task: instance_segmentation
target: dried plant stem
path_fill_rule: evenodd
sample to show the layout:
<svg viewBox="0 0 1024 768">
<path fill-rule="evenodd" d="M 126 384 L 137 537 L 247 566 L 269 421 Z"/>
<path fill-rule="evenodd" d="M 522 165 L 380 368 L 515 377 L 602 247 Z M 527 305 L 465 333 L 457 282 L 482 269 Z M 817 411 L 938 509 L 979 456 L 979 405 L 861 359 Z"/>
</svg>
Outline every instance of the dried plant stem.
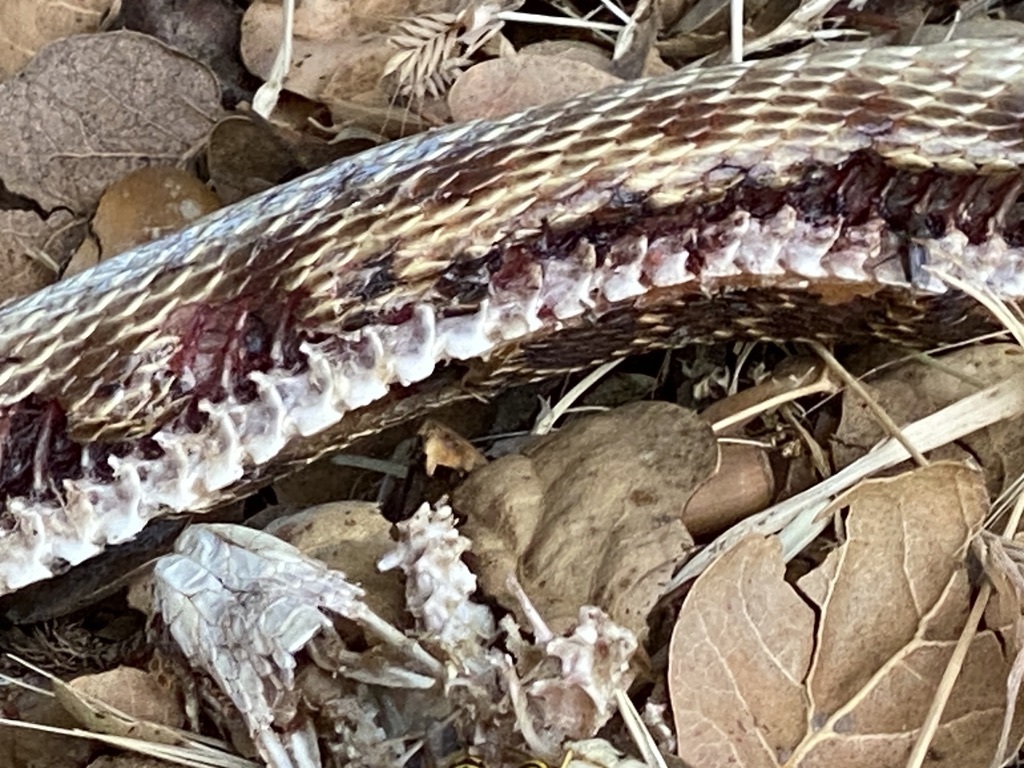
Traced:
<svg viewBox="0 0 1024 768">
<path fill-rule="evenodd" d="M 805 530 L 819 523 L 818 517 L 836 495 L 846 490 L 863 478 L 907 459 L 908 455 L 905 447 L 894 439 L 887 439 L 867 454 L 828 479 L 789 499 L 743 521 L 724 533 L 687 563 L 679 573 L 665 586 L 664 594 L 669 594 L 700 574 L 719 556 L 752 533 L 766 535 L 787 529 L 791 540 L 801 539 Z M 969 396 L 903 428 L 903 433 L 920 449 L 926 451 L 948 443 L 984 427 L 1024 412 L 1024 374 L 1017 374 L 993 386 Z"/>
<path fill-rule="evenodd" d="M 743 0 L 730 0 L 730 57 L 731 63 L 737 64 L 742 62 L 744 54 L 744 37 L 743 33 L 744 21 L 744 4 Z"/>
<path fill-rule="evenodd" d="M 499 13 L 498 17 L 507 22 L 511 21 L 523 23 L 542 24 L 552 26 L 557 26 L 586 29 L 613 33 L 617 33 L 622 29 L 619 25 L 569 17 L 561 17 L 547 16 L 530 13 L 511 11 Z"/>
<path fill-rule="evenodd" d="M 741 424 L 763 413 L 808 396 L 813 395 L 834 393 L 838 390 L 835 382 L 822 373 L 812 381 L 795 387 L 762 400 L 721 418 L 714 420 L 712 428 L 716 434 L 721 434 L 737 424 Z"/>
<path fill-rule="evenodd" d="M 557 402 L 550 410 L 539 418 L 532 431 L 533 435 L 545 435 L 550 433 L 556 423 L 586 391 L 622 362 L 622 357 L 602 364 L 589 373 Z"/>
<path fill-rule="evenodd" d="M 928 466 L 929 462 L 921 452 L 915 447 L 898 426 L 857 378 L 853 376 L 831 353 L 825 346 L 813 340 L 810 345 L 819 356 L 842 381 L 852 391 L 865 402 L 867 406 L 889 436 L 896 440 L 904 447 L 911 458 L 920 466 Z"/>
<path fill-rule="evenodd" d="M 913 750 L 906 764 L 906 768 L 921 768 L 939 726 L 944 709 L 961 670 L 968 651 L 973 640 L 990 597 L 992 589 L 990 583 L 986 582 L 982 586 L 975 600 L 970 613 L 942 677 L 928 713 L 920 731 Z"/>
<path fill-rule="evenodd" d="M 275 108 L 281 92 L 284 87 L 284 81 L 290 68 L 293 44 L 295 0 L 284 0 L 282 7 L 282 21 L 281 42 L 269 76 L 262 86 L 258 90 L 253 99 L 253 111 L 267 119 Z"/>
<path fill-rule="evenodd" d="M 644 762 L 651 768 L 667 768 L 667 763 L 661 754 L 653 737 L 626 693 L 618 690 L 615 695 L 620 714 Z"/>
<path fill-rule="evenodd" d="M 974 637 L 992 593 L 992 582 L 986 581 L 979 590 L 970 613 L 942 677 L 928 713 L 920 731 L 915 746 L 905 768 L 921 768 L 941 721 L 941 717 Z M 1024 496 L 1018 496 L 1003 532 L 1003 537 L 1012 537 L 1017 530 L 1024 511 Z"/>
</svg>

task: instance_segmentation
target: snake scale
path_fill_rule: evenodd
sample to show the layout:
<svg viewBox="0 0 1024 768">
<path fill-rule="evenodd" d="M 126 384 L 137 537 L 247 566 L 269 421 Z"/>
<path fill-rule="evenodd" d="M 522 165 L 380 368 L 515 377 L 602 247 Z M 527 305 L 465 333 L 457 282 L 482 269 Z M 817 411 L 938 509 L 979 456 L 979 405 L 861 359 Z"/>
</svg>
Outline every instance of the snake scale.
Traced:
<svg viewBox="0 0 1024 768">
<path fill-rule="evenodd" d="M 175 234 L 0 309 L 0 595 L 49 577 L 137 534 L 148 521 L 171 512 L 206 510 L 351 440 L 455 399 L 655 347 L 738 336 L 835 340 L 881 336 L 916 342 L 960 340 L 990 323 L 965 297 L 946 291 L 930 270 L 937 267 L 1011 298 L 1024 294 L 1021 188 L 1024 174 L 1024 40 L 960 41 L 922 47 L 830 46 L 745 64 L 680 71 L 494 120 L 451 126 L 371 150 L 220 211 Z"/>
</svg>

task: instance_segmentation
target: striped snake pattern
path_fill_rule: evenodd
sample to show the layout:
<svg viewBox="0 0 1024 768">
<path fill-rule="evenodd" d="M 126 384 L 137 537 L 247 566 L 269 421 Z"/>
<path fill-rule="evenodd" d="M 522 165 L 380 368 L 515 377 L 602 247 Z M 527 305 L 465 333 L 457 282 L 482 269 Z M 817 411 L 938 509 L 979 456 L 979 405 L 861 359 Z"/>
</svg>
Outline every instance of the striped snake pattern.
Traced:
<svg viewBox="0 0 1024 768">
<path fill-rule="evenodd" d="M 834 46 L 738 65 L 682 71 L 494 120 L 452 126 L 371 150 L 229 207 L 170 237 L 151 243 L 0 310 L 0 595 L 42 580 L 135 535 L 149 520 L 169 513 L 206 510 L 363 435 L 459 398 L 655 347 L 735 336 L 844 340 L 877 336 L 919 342 L 961 339 L 990 325 L 985 315 L 935 277 L 938 269 L 1010 298 L 1023 294 L 1024 40 L 964 40 L 923 47 Z"/>
</svg>

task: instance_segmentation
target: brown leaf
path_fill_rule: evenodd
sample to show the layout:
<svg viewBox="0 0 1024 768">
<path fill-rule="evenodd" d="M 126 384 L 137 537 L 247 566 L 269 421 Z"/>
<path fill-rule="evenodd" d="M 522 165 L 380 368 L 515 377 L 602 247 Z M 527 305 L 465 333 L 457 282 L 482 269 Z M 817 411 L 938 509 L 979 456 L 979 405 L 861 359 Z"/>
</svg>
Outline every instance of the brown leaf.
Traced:
<svg viewBox="0 0 1024 768">
<path fill-rule="evenodd" d="M 325 88 L 347 98 L 376 89 L 385 66 L 396 50 L 386 41 L 397 20 L 404 17 L 454 9 L 451 0 L 376 0 L 360 3 L 340 3 L 335 0 L 307 0 L 296 9 L 293 62 L 301 62 L 301 66 L 291 66 L 285 81 L 285 88 L 313 100 L 322 100 Z M 251 72 L 264 79 L 268 77 L 280 44 L 282 24 L 281 4 L 273 0 L 259 0 L 248 7 L 243 20 L 241 54 L 246 66 Z"/>
<path fill-rule="evenodd" d="M 272 124 L 254 115 L 232 115 L 220 121 L 211 132 L 207 150 L 207 163 L 210 179 L 220 199 L 227 205 L 285 182 L 303 173 L 321 167 L 338 158 L 359 152 L 381 143 L 383 138 L 355 130 L 345 131 L 348 136 L 327 142 L 296 129 L 294 125 L 282 125 L 286 121 L 305 126 L 312 117 L 310 102 L 285 95 L 277 104 Z"/>
<path fill-rule="evenodd" d="M 777 540 L 753 537 L 715 563 L 697 580 L 678 618 L 670 649 L 669 684 L 675 713 L 680 756 L 698 766 L 731 762 L 745 766 L 904 766 L 965 620 L 971 595 L 965 559 L 968 544 L 988 509 L 987 495 L 978 475 L 960 464 L 942 463 L 895 478 L 865 483 L 836 502 L 834 509 L 848 508 L 848 539 L 793 588 L 785 580 Z M 983 630 L 975 636 L 933 743 L 929 765 L 986 766 L 992 758 L 998 741 L 1009 664 L 993 632 Z"/>
<path fill-rule="evenodd" d="M 225 105 L 233 106 L 244 100 L 252 100 L 252 94 L 247 75 L 238 55 L 243 8 L 232 0 L 158 0 L 133 0 L 122 4 L 118 20 L 125 28 L 153 36 L 170 46 L 206 64 L 217 76 L 222 88 Z"/>
<path fill-rule="evenodd" d="M 113 4 L 113 0 L 76 0 L 69 2 L 58 0 L 5 0 L 0 5 L 0 81 L 20 70 L 45 44 L 71 35 L 96 31 Z"/>
<path fill-rule="evenodd" d="M 106 672 L 78 677 L 69 684 L 72 690 L 95 697 L 108 705 L 133 718 L 171 727 L 182 727 L 186 718 L 174 692 L 167 689 L 148 673 L 132 667 L 119 667 Z"/>
<path fill-rule="evenodd" d="M 157 678 L 137 669 L 121 667 L 109 672 L 81 678 L 68 684 L 56 678 L 50 680 L 56 701 L 85 728 L 92 732 L 145 740 L 156 743 L 179 745 L 185 743 L 186 739 L 176 725 L 170 726 L 155 720 L 144 720 L 140 715 L 151 715 L 180 724 L 184 719 L 184 713 L 180 708 L 177 694 L 164 687 Z M 138 715 L 124 711 L 123 706 L 138 711 Z"/>
<path fill-rule="evenodd" d="M 574 39 L 557 39 L 543 40 L 522 47 L 519 51 L 519 55 L 545 56 L 563 60 L 567 59 L 588 64 L 599 70 L 610 73 L 612 69 L 610 54 L 607 50 L 597 45 Z"/>
<path fill-rule="evenodd" d="M 768 450 L 760 446 L 740 443 L 725 443 L 720 446 L 721 458 L 719 470 L 693 494 L 683 510 L 682 519 L 687 529 L 693 536 L 700 538 L 717 534 L 742 519 L 767 507 L 771 501 L 776 488 Z"/>
<path fill-rule="evenodd" d="M 66 211 L 56 211 L 45 219 L 35 212 L 24 210 L 5 210 L 0 212 L 0 303 L 29 294 L 57 280 L 57 274 L 52 267 L 61 265 L 81 237 L 84 225 L 77 226 L 74 217 Z"/>
<path fill-rule="evenodd" d="M 622 82 L 620 78 L 582 61 L 566 58 L 525 54 L 510 58 L 493 59 L 472 67 L 456 81 L 450 92 L 448 101 L 454 121 L 458 122 L 481 118 L 494 118 L 520 111 L 529 107 L 565 99 Z"/>
<path fill-rule="evenodd" d="M 556 634 L 575 624 L 580 606 L 596 605 L 639 636 L 645 635 L 647 614 L 665 581 L 693 543 L 680 520 L 681 510 L 694 489 L 716 468 L 717 446 L 709 427 L 691 412 L 666 402 L 638 403 L 577 421 L 520 455 L 507 456 L 477 471 L 452 495 L 456 508 L 468 517 L 464 530 L 474 543 L 481 586 L 510 610 L 519 606 L 505 585 L 513 573 Z"/>
<path fill-rule="evenodd" d="M 102 259 L 107 259 L 133 247 L 173 232 L 220 207 L 220 201 L 197 177 L 177 168 L 161 166 L 139 169 L 121 178 L 109 186 L 101 198 L 91 226 L 102 247 Z"/>
<path fill-rule="evenodd" d="M 917 420 L 981 389 L 1004 380 L 1019 372 L 1024 364 L 1024 357 L 1019 346 L 1010 344 L 974 345 L 941 357 L 942 368 L 920 362 L 912 362 L 889 371 L 867 384 L 866 388 L 898 425 Z M 1015 419 L 1004 421 L 929 454 L 932 459 L 972 459 L 978 461 L 984 470 L 990 493 L 995 495 L 1002 491 L 1004 484 L 1024 472 L 1024 420 Z M 884 436 L 883 430 L 862 400 L 850 392 L 844 397 L 842 421 L 832 441 L 833 453 L 837 469 L 845 466 L 861 456 Z"/>
<path fill-rule="evenodd" d="M 5 126 L 5 140 L 0 148 L 0 175 L 11 190 L 31 198 L 47 209 L 63 206 L 80 213 L 89 210 L 109 184 L 133 170 L 157 162 L 165 164 L 177 162 L 204 136 L 220 110 L 219 92 L 215 77 L 203 66 L 151 38 L 129 31 L 70 37 L 48 45 L 15 77 L 0 84 L 0 122 Z"/>
<path fill-rule="evenodd" d="M 784 581 L 780 546 L 775 538 L 752 537 L 722 556 L 697 580 L 678 618 L 670 646 L 669 684 L 681 757 L 697 765 L 722 765 L 731 763 L 749 768 L 762 765 L 776 765 L 775 756 L 794 749 L 805 729 L 803 684 L 813 651 L 814 612 Z"/>
<path fill-rule="evenodd" d="M 365 94 L 355 99 L 350 98 L 350 93 L 346 91 L 337 91 L 331 86 L 326 86 L 322 95 L 323 100 L 330 109 L 332 119 L 335 124 L 368 131 L 390 139 L 406 137 L 429 129 L 436 124 L 420 114 L 422 107 L 415 112 L 405 108 L 397 106 L 383 93 Z"/>
<path fill-rule="evenodd" d="M 62 275 L 63 278 L 71 277 L 99 264 L 101 260 L 100 248 L 98 243 L 94 237 L 88 235 L 79 245 L 69 260 Z"/>
</svg>

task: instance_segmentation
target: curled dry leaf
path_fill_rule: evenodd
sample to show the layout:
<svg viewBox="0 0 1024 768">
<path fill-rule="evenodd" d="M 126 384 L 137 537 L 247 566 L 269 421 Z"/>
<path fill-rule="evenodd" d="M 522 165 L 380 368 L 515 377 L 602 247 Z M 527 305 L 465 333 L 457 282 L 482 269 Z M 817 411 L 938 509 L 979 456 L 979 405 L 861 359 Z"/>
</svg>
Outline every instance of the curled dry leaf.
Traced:
<svg viewBox="0 0 1024 768">
<path fill-rule="evenodd" d="M 418 432 L 423 444 L 427 476 L 432 476 L 439 466 L 467 473 L 486 465 L 487 459 L 472 443 L 452 428 L 434 419 L 426 419 Z"/>
<path fill-rule="evenodd" d="M 153 163 L 174 164 L 199 142 L 220 112 L 220 96 L 216 79 L 207 68 L 148 36 L 127 31 L 70 37 L 47 45 L 16 77 L 0 83 L 0 122 L 5 126 L 5 140 L 0 148 L 0 175 L 10 190 L 31 198 L 47 209 L 63 206 L 79 213 L 91 208 L 107 185 L 131 171 Z"/>
<path fill-rule="evenodd" d="M 494 118 L 520 111 L 529 107 L 565 99 L 581 93 L 587 93 L 622 82 L 620 78 L 580 60 L 566 58 L 523 54 L 515 57 L 489 60 L 472 67 L 455 82 L 449 95 L 448 102 L 454 121 L 459 122 L 479 118 Z"/>
<path fill-rule="evenodd" d="M 655 44 L 657 39 L 660 21 L 658 3 L 653 0 L 638 0 L 631 14 L 629 22 L 617 35 L 614 50 L 613 72 L 625 79 L 634 79 L 645 75 L 667 74 L 672 68 L 661 59 Z"/>
<path fill-rule="evenodd" d="M 774 538 L 751 537 L 723 556 L 698 579 L 680 613 L 670 646 L 669 682 L 681 757 L 695 765 L 795 766 L 904 766 L 964 623 L 972 596 L 965 557 L 989 505 L 980 476 L 959 464 L 941 463 L 898 477 L 863 484 L 835 502 L 833 512 L 848 508 L 847 539 L 794 587 L 785 581 L 779 542 Z M 930 764 L 985 767 L 993 760 L 1001 729 L 1009 662 L 992 630 L 976 633 L 932 746 Z M 1023 723 L 1018 719 L 1012 731 L 1019 736 Z"/>
<path fill-rule="evenodd" d="M 775 492 L 775 482 L 768 450 L 760 446 L 741 443 L 725 443 L 720 446 L 721 456 L 721 466 L 718 472 L 691 497 L 684 509 L 682 519 L 691 535 L 699 538 L 718 534 L 732 525 L 754 513 L 764 509 L 770 504 Z"/>
<path fill-rule="evenodd" d="M 1024 354 L 1019 346 L 1010 344 L 973 345 L 940 358 L 941 367 L 915 361 L 891 370 L 866 384 L 866 388 L 897 424 L 911 423 L 976 392 L 981 389 L 1005 380 L 1024 369 Z M 930 458 L 973 459 L 983 467 L 991 495 L 997 495 L 1024 470 L 1024 419 L 1004 419 L 985 430 L 970 435 L 929 454 Z M 858 459 L 885 436 L 877 420 L 863 401 L 852 392 L 844 396 L 842 421 L 832 440 L 835 464 L 841 468 Z"/>
<path fill-rule="evenodd" d="M 110 258 L 137 245 L 156 239 L 179 229 L 220 207 L 220 201 L 197 177 L 177 168 L 162 166 L 139 169 L 121 178 L 109 186 L 101 198 L 92 223 L 93 231 L 100 241 L 103 259 Z"/>
<path fill-rule="evenodd" d="M 47 43 L 76 34 L 96 31 L 113 4 L 113 0 L 76 0 L 72 3 L 59 0 L 5 0 L 0 5 L 0 80 L 4 80 L 18 71 Z"/>
<path fill-rule="evenodd" d="M 518 611 L 518 603 L 507 587 L 508 577 L 514 574 L 541 614 L 557 633 L 575 622 L 580 605 L 597 605 L 641 638 L 646 632 L 647 613 L 659 596 L 661 587 L 693 543 L 679 516 L 693 491 L 714 471 L 719 455 L 710 426 L 686 410 L 665 402 L 637 403 L 575 422 L 520 455 L 507 456 L 475 472 L 452 496 L 456 508 L 468 518 L 463 530 L 473 541 L 482 588 L 507 608 Z"/>
</svg>

